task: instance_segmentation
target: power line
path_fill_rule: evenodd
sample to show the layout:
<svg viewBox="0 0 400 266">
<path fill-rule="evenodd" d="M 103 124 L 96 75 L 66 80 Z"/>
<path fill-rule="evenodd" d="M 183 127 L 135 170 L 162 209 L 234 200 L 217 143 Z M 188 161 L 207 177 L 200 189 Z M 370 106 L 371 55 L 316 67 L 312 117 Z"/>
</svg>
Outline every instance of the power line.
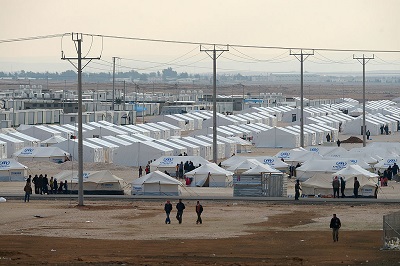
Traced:
<svg viewBox="0 0 400 266">
<path fill-rule="evenodd" d="M 10 43 L 14 42 L 27 41 L 43 39 L 48 39 L 62 37 L 66 35 L 72 35 L 69 33 L 65 34 L 65 33 L 61 34 L 57 34 L 47 35 L 37 36 L 29 37 L 25 37 L 10 39 L 0 40 L 0 43 Z"/>
<path fill-rule="evenodd" d="M 344 52 L 362 52 L 385 53 L 400 53 L 400 50 L 385 50 L 363 49 L 348 49 L 326 48 L 320 48 L 298 47 L 271 46 L 253 45 L 229 44 L 229 48 L 230 47 L 247 48 L 268 49 L 289 50 L 308 50 L 321 51 Z M 199 42 L 189 41 L 184 41 L 161 39 L 143 38 L 135 37 L 119 36 L 111 35 L 91 34 L 83 33 L 83 35 L 87 35 L 106 38 L 118 39 L 140 41 L 158 42 L 167 43 L 183 44 L 198 45 L 209 45 L 224 46 L 228 45 L 228 44 L 212 43 Z"/>
</svg>

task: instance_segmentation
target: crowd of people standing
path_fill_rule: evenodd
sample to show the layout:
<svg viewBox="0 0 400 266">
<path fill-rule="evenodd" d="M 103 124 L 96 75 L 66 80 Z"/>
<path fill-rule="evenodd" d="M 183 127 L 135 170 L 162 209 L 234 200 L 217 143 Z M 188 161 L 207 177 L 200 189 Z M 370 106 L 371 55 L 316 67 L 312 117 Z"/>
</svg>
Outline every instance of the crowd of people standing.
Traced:
<svg viewBox="0 0 400 266">
<path fill-rule="evenodd" d="M 31 174 L 27 179 L 24 187 L 25 197 L 25 202 L 29 202 L 30 196 L 34 191 L 34 194 L 41 194 L 39 195 L 48 194 L 67 194 L 69 193 L 67 180 L 58 182 L 57 178 L 50 177 L 50 180 L 47 176 L 47 174 L 36 174 L 33 178 Z M 33 188 L 32 186 L 33 183 Z"/>
</svg>

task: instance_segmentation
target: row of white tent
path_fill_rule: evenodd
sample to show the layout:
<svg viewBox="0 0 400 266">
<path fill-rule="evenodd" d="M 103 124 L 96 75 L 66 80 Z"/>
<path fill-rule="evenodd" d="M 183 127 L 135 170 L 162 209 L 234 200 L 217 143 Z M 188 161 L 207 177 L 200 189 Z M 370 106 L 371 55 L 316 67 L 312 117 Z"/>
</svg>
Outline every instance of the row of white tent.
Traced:
<svg viewBox="0 0 400 266">
<path fill-rule="evenodd" d="M 200 130 L 206 128 L 213 127 L 213 113 L 209 111 L 198 111 L 182 114 L 164 115 L 153 118 L 153 121 L 159 121 L 167 122 L 180 128 L 184 131 Z M 216 122 L 217 126 L 238 125 L 253 123 L 260 123 L 271 126 L 276 126 L 278 121 L 277 117 L 273 115 L 266 112 L 256 112 L 252 113 L 246 113 L 234 115 L 225 115 L 217 112 L 217 120 Z"/>
<path fill-rule="evenodd" d="M 117 126 L 109 122 L 103 120 L 98 122 L 90 122 L 82 125 L 82 133 L 84 138 L 121 135 L 133 135 L 140 134 L 146 137 L 148 137 L 147 140 L 158 139 L 168 139 L 168 138 L 181 135 L 181 129 L 175 126 L 165 122 L 150 123 L 131 125 L 125 125 Z M 40 141 L 44 141 L 53 137 L 71 138 L 71 136 L 77 136 L 78 129 L 77 124 L 66 124 L 62 125 L 51 125 L 47 126 L 41 125 L 21 125 L 18 129 L 20 132 L 40 140 Z"/>
</svg>

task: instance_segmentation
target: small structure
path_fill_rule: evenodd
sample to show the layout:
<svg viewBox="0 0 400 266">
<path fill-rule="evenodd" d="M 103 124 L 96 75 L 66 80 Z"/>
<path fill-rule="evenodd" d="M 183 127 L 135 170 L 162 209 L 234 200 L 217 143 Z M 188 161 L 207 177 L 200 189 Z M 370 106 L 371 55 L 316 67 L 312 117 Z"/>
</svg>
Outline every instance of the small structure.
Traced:
<svg viewBox="0 0 400 266">
<path fill-rule="evenodd" d="M 18 162 L 14 159 L 3 159 L 1 160 L 0 161 L 0 180 L 1 182 L 8 181 L 24 181 L 28 174 L 27 173 L 28 167 Z"/>
<path fill-rule="evenodd" d="M 190 182 L 186 185 L 194 186 L 203 187 L 225 187 L 232 186 L 232 180 L 233 173 L 229 171 L 225 170 L 214 163 L 208 163 L 197 168 L 191 171 L 186 173 L 186 177 L 189 177 Z"/>
<path fill-rule="evenodd" d="M 148 195 L 169 196 L 179 196 L 181 193 L 180 189 L 183 185 L 181 182 L 173 178 L 168 175 L 157 170 L 146 175 L 136 179 L 132 183 L 132 195 Z"/>
<path fill-rule="evenodd" d="M 123 179 L 113 175 L 110 171 L 104 170 L 102 171 L 89 171 L 83 173 L 83 188 L 84 194 L 109 195 L 124 195 L 123 184 Z M 68 185 L 68 188 L 72 194 L 78 194 L 78 171 L 73 171 L 67 170 L 61 172 L 53 177 L 57 179 L 58 183 L 67 181 Z"/>
<path fill-rule="evenodd" d="M 13 154 L 13 157 L 20 162 L 25 161 L 48 161 L 56 163 L 62 163 L 69 159 L 70 156 L 69 153 L 57 147 L 26 147 L 18 151 Z"/>
</svg>

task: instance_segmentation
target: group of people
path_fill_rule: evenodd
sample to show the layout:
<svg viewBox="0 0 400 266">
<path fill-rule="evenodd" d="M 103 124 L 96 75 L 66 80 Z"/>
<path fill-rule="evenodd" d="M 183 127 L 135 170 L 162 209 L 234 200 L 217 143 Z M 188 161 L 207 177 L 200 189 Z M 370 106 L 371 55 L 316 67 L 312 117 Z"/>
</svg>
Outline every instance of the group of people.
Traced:
<svg viewBox="0 0 400 266">
<path fill-rule="evenodd" d="M 385 169 L 383 173 L 379 172 L 378 172 L 381 184 L 381 186 L 386 186 L 388 185 L 388 181 L 393 180 L 391 179 L 399 173 L 399 167 L 396 162 L 395 164 L 394 162 L 393 166 L 390 166 L 386 169 Z"/>
<path fill-rule="evenodd" d="M 384 125 L 382 124 L 380 127 L 380 134 L 383 135 L 388 135 L 390 134 L 388 124 Z"/>
<path fill-rule="evenodd" d="M 32 179 L 32 175 L 29 175 L 29 176 L 26 181 L 24 188 L 25 195 L 24 200 L 25 202 L 29 202 L 30 198 L 30 196 L 33 192 L 33 189 L 35 193 L 36 194 L 66 194 L 69 192 L 68 187 L 68 183 L 65 179 L 64 183 L 62 180 L 59 184 L 57 180 L 58 179 L 51 177 L 49 180 L 46 173 L 44 176 L 43 174 L 38 175 L 36 174 Z M 31 187 L 33 182 L 34 189 Z"/>
<path fill-rule="evenodd" d="M 182 222 L 183 211 L 185 210 L 185 205 L 182 201 L 180 198 L 176 206 L 177 213 L 176 216 L 177 221 L 178 219 L 179 224 L 183 223 Z M 170 216 L 171 211 L 172 213 L 173 207 L 170 201 L 168 199 L 166 203 L 165 202 L 164 210 L 166 213 L 166 218 L 165 222 L 166 224 L 170 224 L 171 223 Z M 202 220 L 201 215 L 203 211 L 203 207 L 198 200 L 195 209 L 197 216 L 196 224 L 202 224 Z"/>
<path fill-rule="evenodd" d="M 150 162 L 146 165 L 145 169 L 145 173 L 146 175 L 150 173 Z M 139 166 L 138 173 L 139 173 L 139 177 L 142 177 L 143 175 L 143 170 L 142 166 Z"/>
<path fill-rule="evenodd" d="M 346 197 L 345 194 L 346 182 L 343 177 L 340 177 L 340 181 L 337 176 L 335 176 L 332 182 L 333 192 L 333 197 L 335 198 L 339 198 L 339 190 L 340 188 L 341 196 L 342 198 Z M 295 187 L 295 200 L 299 200 L 300 195 L 300 191 L 302 191 L 301 185 L 299 180 L 296 180 Z M 353 193 L 355 198 L 357 198 L 360 187 L 360 184 L 357 178 L 358 177 L 354 177 L 354 184 Z"/>
<path fill-rule="evenodd" d="M 333 182 L 332 180 L 333 193 L 333 197 L 335 198 L 339 198 L 339 190 L 340 188 L 341 196 L 342 198 L 346 197 L 345 194 L 346 182 L 343 177 L 340 177 L 340 179 L 336 176 L 335 175 Z M 359 191 L 360 187 L 360 184 L 357 178 L 358 177 L 354 177 L 354 181 L 353 194 L 356 199 L 358 196 Z"/>
<path fill-rule="evenodd" d="M 182 160 L 181 163 L 176 165 L 175 169 L 175 173 L 177 178 L 182 179 L 184 178 L 184 174 L 193 170 L 197 167 L 194 166 L 194 163 L 191 161 L 186 161 L 184 164 Z M 201 164 L 198 165 L 201 166 Z"/>
</svg>

